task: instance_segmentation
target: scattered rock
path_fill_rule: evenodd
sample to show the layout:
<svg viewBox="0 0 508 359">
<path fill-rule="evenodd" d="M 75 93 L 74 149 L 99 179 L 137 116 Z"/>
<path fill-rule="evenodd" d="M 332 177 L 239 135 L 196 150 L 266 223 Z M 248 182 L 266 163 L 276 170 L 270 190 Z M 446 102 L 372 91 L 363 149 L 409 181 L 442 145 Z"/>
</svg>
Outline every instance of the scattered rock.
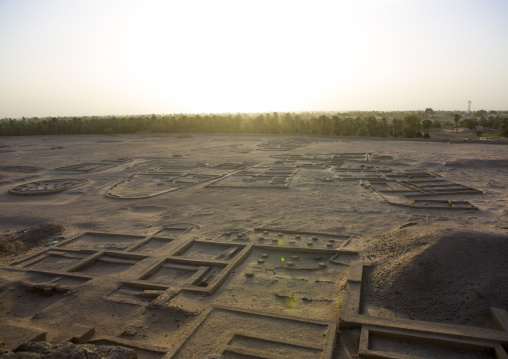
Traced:
<svg viewBox="0 0 508 359">
<path fill-rule="evenodd" d="M 23 344 L 13 351 L 2 354 L 2 359 L 23 359 L 27 358 L 56 359 L 66 359 L 70 358 L 77 359 L 136 359 L 137 355 L 135 351 L 131 349 L 118 346 L 112 346 L 85 344 L 75 344 L 68 342 L 56 345 L 50 344 L 46 342 L 33 342 Z"/>
</svg>

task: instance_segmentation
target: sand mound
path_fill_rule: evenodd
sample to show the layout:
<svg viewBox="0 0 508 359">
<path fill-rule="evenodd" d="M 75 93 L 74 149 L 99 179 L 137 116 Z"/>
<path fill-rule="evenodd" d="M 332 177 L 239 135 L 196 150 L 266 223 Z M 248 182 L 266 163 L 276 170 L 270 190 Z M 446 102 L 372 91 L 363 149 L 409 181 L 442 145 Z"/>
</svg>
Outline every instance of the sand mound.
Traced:
<svg viewBox="0 0 508 359">
<path fill-rule="evenodd" d="M 43 245 L 49 245 L 55 236 L 59 235 L 64 231 L 64 227 L 60 225 L 50 224 L 45 224 L 27 229 L 14 232 L 8 232 L 0 235 L 0 257 L 2 256 L 19 255 L 25 253 L 31 249 Z"/>
<path fill-rule="evenodd" d="M 492 323 L 489 308 L 496 307 L 508 310 L 508 272 L 506 268 L 506 258 L 508 258 L 508 236 L 499 233 L 463 230 L 459 228 L 438 228 L 416 225 L 371 238 L 366 242 L 363 258 L 378 261 L 377 265 L 366 274 L 366 302 L 387 309 L 398 316 L 418 320 L 444 322 L 463 325 L 491 327 Z"/>
<path fill-rule="evenodd" d="M 502 159 L 494 160 L 496 159 L 466 159 L 462 160 L 449 161 L 445 162 L 445 166 L 453 167 L 455 168 L 482 169 L 486 168 L 493 169 L 504 169 L 508 167 L 508 160 Z"/>
</svg>

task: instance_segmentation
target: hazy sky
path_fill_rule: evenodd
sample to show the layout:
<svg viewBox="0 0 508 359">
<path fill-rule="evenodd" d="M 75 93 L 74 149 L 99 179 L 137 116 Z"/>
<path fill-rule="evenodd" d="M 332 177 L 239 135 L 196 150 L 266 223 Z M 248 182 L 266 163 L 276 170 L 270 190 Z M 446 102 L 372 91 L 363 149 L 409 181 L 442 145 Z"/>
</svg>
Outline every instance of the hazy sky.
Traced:
<svg viewBox="0 0 508 359">
<path fill-rule="evenodd" d="M 349 110 L 422 110 L 428 107 L 438 110 L 466 110 L 468 100 L 472 100 L 472 110 L 508 109 L 508 0 L 337 0 L 333 1 L 223 0 L 132 1 L 122 0 L 0 0 L 0 117 L 172 113 Z"/>
</svg>

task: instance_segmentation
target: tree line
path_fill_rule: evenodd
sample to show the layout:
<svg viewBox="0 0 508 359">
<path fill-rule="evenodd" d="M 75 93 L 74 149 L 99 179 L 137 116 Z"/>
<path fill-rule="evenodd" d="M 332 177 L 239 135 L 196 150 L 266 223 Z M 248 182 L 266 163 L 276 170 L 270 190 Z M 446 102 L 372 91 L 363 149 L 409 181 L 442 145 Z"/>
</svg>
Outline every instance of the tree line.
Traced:
<svg viewBox="0 0 508 359">
<path fill-rule="evenodd" d="M 417 111 L 406 113 L 399 113 L 393 118 L 374 116 L 373 112 L 363 116 L 359 113 L 292 113 L 228 114 L 177 114 L 159 115 L 105 116 L 32 118 L 13 119 L 7 118 L 0 120 L 0 135 L 5 136 L 52 135 L 73 134 L 126 134 L 139 132 L 162 133 L 232 133 L 277 134 L 321 135 L 344 136 L 411 137 L 429 137 L 429 128 L 434 127 L 440 127 L 441 123 L 437 120 L 431 121 L 425 111 Z"/>
</svg>

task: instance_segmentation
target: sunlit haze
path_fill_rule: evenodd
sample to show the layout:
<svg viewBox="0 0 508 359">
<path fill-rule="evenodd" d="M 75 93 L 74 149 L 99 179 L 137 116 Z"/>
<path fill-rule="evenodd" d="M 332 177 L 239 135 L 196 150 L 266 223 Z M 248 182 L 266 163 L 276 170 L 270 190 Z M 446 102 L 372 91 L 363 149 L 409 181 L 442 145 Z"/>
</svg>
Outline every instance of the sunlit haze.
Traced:
<svg viewBox="0 0 508 359">
<path fill-rule="evenodd" d="M 376 110 L 422 110 L 428 107 L 438 110 L 465 110 L 470 99 L 473 109 L 508 110 L 508 1 L 430 0 L 288 1 L 84 1 L 50 1 L 0 0 L 0 118 L 9 117 L 105 115 L 163 113 L 269 112 Z"/>
</svg>

